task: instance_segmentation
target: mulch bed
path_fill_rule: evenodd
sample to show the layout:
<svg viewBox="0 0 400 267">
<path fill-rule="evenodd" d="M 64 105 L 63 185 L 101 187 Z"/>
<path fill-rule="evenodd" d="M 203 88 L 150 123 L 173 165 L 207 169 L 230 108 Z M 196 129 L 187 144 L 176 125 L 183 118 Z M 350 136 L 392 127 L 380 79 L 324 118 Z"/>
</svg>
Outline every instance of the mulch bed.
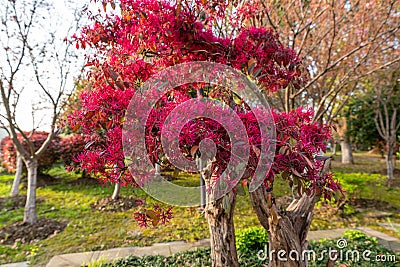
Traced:
<svg viewBox="0 0 400 267">
<path fill-rule="evenodd" d="M 388 202 L 379 200 L 369 199 L 360 198 L 357 198 L 353 199 L 349 199 L 348 203 L 352 206 L 357 209 L 374 210 L 390 212 L 396 213 L 400 212 L 400 209 L 396 207 L 389 204 Z"/>
<path fill-rule="evenodd" d="M 0 229 L 0 244 L 13 244 L 16 242 L 27 243 L 31 243 L 32 241 L 41 240 L 51 237 L 55 236 L 66 228 L 68 222 L 60 222 L 52 219 L 44 218 L 40 218 L 36 224 L 30 224 L 22 222 L 17 222 Z"/>
<path fill-rule="evenodd" d="M 39 173 L 38 172 L 37 179 L 37 187 L 40 188 L 57 184 L 60 182 L 60 179 L 58 179 L 54 177 L 47 174 Z M 28 189 L 27 188 L 27 177 L 25 176 L 23 176 L 21 180 L 22 188 L 24 190 Z"/>
<path fill-rule="evenodd" d="M 169 181 L 173 181 L 178 179 L 172 175 L 164 173 L 162 173 L 162 177 L 166 180 Z"/>
<path fill-rule="evenodd" d="M 389 204 L 388 202 L 379 200 L 372 199 L 358 198 L 347 199 L 346 203 L 352 207 L 359 212 L 370 212 L 375 213 L 385 212 L 389 214 L 395 215 L 400 213 L 400 209 L 397 207 Z M 314 213 L 321 217 L 326 217 L 333 216 L 338 213 L 340 214 L 340 208 L 335 205 L 332 205 L 326 202 L 322 201 L 321 205 L 315 208 Z M 276 203 L 278 208 L 286 208 L 292 201 L 292 197 L 288 196 L 284 196 L 276 198 Z"/>
<path fill-rule="evenodd" d="M 89 177 L 82 177 L 75 180 L 69 182 L 68 184 L 74 186 L 78 186 L 97 185 L 101 183 L 98 179 L 93 178 Z"/>
<path fill-rule="evenodd" d="M 120 196 L 120 197 L 116 199 L 112 199 L 111 197 L 104 198 L 97 201 L 91 204 L 91 208 L 94 210 L 102 211 L 107 212 L 123 212 L 140 205 L 144 200 L 136 198 L 132 196 Z"/>
<path fill-rule="evenodd" d="M 24 208 L 26 201 L 26 196 L 18 196 L 14 197 L 4 197 L 0 198 L 0 210 L 3 211 L 9 211 L 17 209 Z M 37 204 L 42 202 L 44 200 L 40 198 L 37 198 L 36 201 Z"/>
</svg>

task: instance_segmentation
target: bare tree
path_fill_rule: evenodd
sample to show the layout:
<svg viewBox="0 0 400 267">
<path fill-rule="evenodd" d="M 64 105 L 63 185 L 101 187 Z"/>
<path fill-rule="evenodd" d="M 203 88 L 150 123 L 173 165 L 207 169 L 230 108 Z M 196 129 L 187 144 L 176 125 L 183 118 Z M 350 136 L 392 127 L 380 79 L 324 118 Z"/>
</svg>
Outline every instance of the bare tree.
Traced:
<svg viewBox="0 0 400 267">
<path fill-rule="evenodd" d="M 334 121 L 334 123 L 336 127 L 336 139 L 340 144 L 342 152 L 342 163 L 347 164 L 354 164 L 354 160 L 352 152 L 352 148 L 351 146 L 349 137 L 347 133 L 348 129 L 348 122 L 346 117 L 337 117 Z"/>
<path fill-rule="evenodd" d="M 271 27 L 279 33 L 281 42 L 292 47 L 303 59 L 304 65 L 308 67 L 310 74 L 309 81 L 304 87 L 300 88 L 296 85 L 289 86 L 286 90 L 277 94 L 279 101 L 269 100 L 282 109 L 287 111 L 302 105 L 312 106 L 315 111 L 315 120 L 324 120 L 329 123 L 338 116 L 348 100 L 359 87 L 360 80 L 367 76 L 400 60 L 399 54 L 395 52 L 398 48 L 400 21 L 398 14 L 400 2 L 396 0 L 372 1 L 325 0 L 319 1 L 273 0 L 252 0 L 260 5 L 252 17 L 246 21 L 256 26 L 264 26 Z M 342 138 L 341 144 L 343 148 L 351 147 L 346 138 Z M 348 162 L 352 162 L 352 154 L 342 153 Z M 351 153 L 351 149 L 347 149 L 343 152 Z M 240 1 L 246 4 L 250 1 Z"/>
<path fill-rule="evenodd" d="M 394 178 L 393 174 L 394 168 L 393 159 L 395 152 L 395 147 L 397 139 L 397 133 L 400 128 L 400 120 L 399 116 L 400 110 L 400 69 L 398 65 L 397 68 L 391 70 L 388 76 L 376 78 L 376 85 L 374 89 L 376 108 L 375 124 L 380 136 L 385 140 L 387 148 L 386 156 L 387 170 L 387 183 L 390 188 Z"/>
<path fill-rule="evenodd" d="M 1 116 L 3 124 L 6 128 L 17 150 L 28 170 L 28 180 L 27 197 L 24 215 L 24 222 L 33 223 L 37 222 L 36 201 L 36 194 L 38 159 L 50 144 L 53 138 L 57 134 L 56 125 L 58 116 L 64 104 L 65 95 L 72 89 L 67 82 L 71 75 L 72 62 L 76 62 L 76 55 L 71 50 L 70 43 L 63 41 L 66 36 L 61 37 L 57 34 L 60 29 L 56 25 L 60 20 L 43 20 L 43 18 L 55 18 L 55 9 L 43 0 L 10 1 L 2 0 L 0 4 L 2 8 L 1 19 L 1 45 L 5 53 L 0 65 L 0 88 L 2 109 Z M 34 118 L 30 132 L 32 133 L 46 121 L 49 130 L 48 139 L 36 150 L 26 131 L 27 126 L 18 119 L 19 113 L 17 109 L 23 97 L 23 93 L 28 94 L 33 104 L 32 113 Z M 79 15 L 75 13 L 73 26 L 69 26 L 71 30 L 75 31 L 79 21 Z M 22 107 L 23 117 L 27 112 L 26 108 Z M 45 117 L 37 119 L 40 114 Z M 27 143 L 27 147 L 23 146 L 23 142 Z M 29 81 L 29 85 L 23 84 Z M 22 140 L 18 138 L 22 135 Z"/>
<path fill-rule="evenodd" d="M 22 158 L 18 152 L 17 154 L 17 158 L 16 171 L 12 186 L 10 194 L 11 197 L 15 197 L 19 195 L 19 187 L 22 175 L 23 166 L 23 162 Z"/>
</svg>

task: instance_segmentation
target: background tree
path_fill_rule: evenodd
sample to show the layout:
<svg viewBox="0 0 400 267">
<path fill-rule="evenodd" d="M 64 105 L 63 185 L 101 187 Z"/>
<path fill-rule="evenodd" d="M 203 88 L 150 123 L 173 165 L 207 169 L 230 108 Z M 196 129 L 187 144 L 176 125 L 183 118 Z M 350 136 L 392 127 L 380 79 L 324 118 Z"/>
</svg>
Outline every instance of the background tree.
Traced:
<svg viewBox="0 0 400 267">
<path fill-rule="evenodd" d="M 376 128 L 374 120 L 376 112 L 372 99 L 367 96 L 361 92 L 356 94 L 350 99 L 348 104 L 343 111 L 344 115 L 347 119 L 349 127 L 347 131 L 347 135 L 351 138 L 351 142 L 360 150 L 366 150 L 383 151 L 383 147 L 380 147 L 380 143 L 383 141 Z"/>
<path fill-rule="evenodd" d="M 375 109 L 375 116 L 374 121 L 378 132 L 385 142 L 386 144 L 387 179 L 388 186 L 391 186 L 394 178 L 393 175 L 394 166 L 393 162 L 395 154 L 395 149 L 400 127 L 400 120 L 399 116 L 400 110 L 400 69 L 398 64 L 396 67 L 376 75 L 376 79 L 372 79 L 374 90 L 373 97 Z"/>
<path fill-rule="evenodd" d="M 84 77 L 80 77 L 75 83 L 75 88 L 71 95 L 69 96 L 67 102 L 69 104 L 64 106 L 59 117 L 59 122 L 62 127 L 62 133 L 70 136 L 64 139 L 63 140 L 63 146 L 66 150 L 64 155 L 62 159 L 66 165 L 67 169 L 72 170 L 76 164 L 72 157 L 78 156 L 78 153 L 82 151 L 87 143 L 90 144 L 90 140 L 85 142 L 86 137 L 77 129 L 72 129 L 68 123 L 68 117 L 74 113 L 82 108 L 82 106 L 80 98 L 80 94 L 86 89 L 86 90 L 92 86 L 90 82 L 85 79 Z M 119 183 L 114 183 L 114 190 L 112 196 L 111 194 L 111 199 L 116 200 L 119 196 L 121 187 Z M 82 168 L 81 172 L 83 177 L 87 176 L 86 175 L 86 170 Z M 68 144 L 71 147 L 68 150 Z"/>
<path fill-rule="evenodd" d="M 77 46 L 83 48 L 90 47 L 94 53 L 88 57 L 88 81 L 92 85 L 80 94 L 82 109 L 69 118 L 71 127 L 90 137 L 90 141 L 78 158 L 81 167 L 109 181 L 123 185 L 135 184 L 125 160 L 122 148 L 122 126 L 129 101 L 140 86 L 158 71 L 182 62 L 205 60 L 227 64 L 246 74 L 257 83 L 266 94 L 274 92 L 293 83 L 300 86 L 304 81 L 304 69 L 295 52 L 279 43 L 275 32 L 264 28 L 243 27 L 237 14 L 227 18 L 224 12 L 230 6 L 216 1 L 171 2 L 148 0 L 144 1 L 121 1 L 120 12 L 109 12 L 107 16 L 89 13 L 92 24 L 83 30 L 82 35 L 77 37 Z M 260 221 L 269 231 L 273 248 L 297 249 L 300 254 L 307 246 L 306 238 L 315 202 L 321 194 L 328 198 L 341 189 L 324 166 L 323 160 L 314 158 L 321 150 L 325 151 L 326 142 L 330 137 L 330 128 L 318 122 L 312 122 L 313 111 L 300 108 L 290 112 L 274 112 L 274 118 L 280 132 L 274 164 L 263 185 L 251 196 Z M 246 129 L 253 129 L 251 157 L 246 168 L 248 174 L 243 177 L 244 185 L 254 171 L 257 164 L 257 153 L 260 148 L 260 136 L 255 127 L 251 112 L 247 112 L 246 105 L 236 103 L 231 92 L 209 85 L 199 84 L 175 88 L 158 102 L 148 120 L 146 141 L 150 159 L 155 163 L 162 164 L 163 149 L 159 140 L 163 123 L 169 112 L 181 103 L 197 95 L 197 89 L 203 89 L 205 95 L 235 107 Z M 212 253 L 213 266 L 238 266 L 235 244 L 233 217 L 237 189 L 233 188 L 224 198 L 206 203 L 205 214 L 210 227 Z M 203 171 L 207 187 L 212 189 L 212 182 L 219 178 L 228 160 L 227 150 L 229 135 L 218 125 L 208 119 L 192 120 L 184 129 L 180 137 L 181 150 L 190 158 L 202 139 L 209 138 L 218 144 L 216 160 L 208 163 Z M 277 208 L 272 192 L 275 179 L 283 179 L 292 187 L 294 200 L 287 210 Z M 169 221 L 169 212 L 162 212 L 158 207 L 151 212 L 136 213 L 136 219 L 144 226 Z M 305 266 L 305 262 L 289 261 L 286 266 Z M 112 0 L 109 5 L 103 3 L 104 10 L 116 6 Z M 222 27 L 212 25 L 226 25 L 231 34 Z M 220 27 L 225 34 L 216 36 Z M 272 264 L 281 265 L 274 257 Z M 207 197 L 213 197 L 211 190 Z"/>
<path fill-rule="evenodd" d="M 244 13 L 248 24 L 271 27 L 279 33 L 280 42 L 288 45 L 301 57 L 305 65 L 309 68 L 310 78 L 307 84 L 301 87 L 295 84 L 277 93 L 279 101 L 274 102 L 282 109 L 288 111 L 302 105 L 310 106 L 315 110 L 314 119 L 318 121 L 323 119 L 330 124 L 339 114 L 359 85 L 361 79 L 380 69 L 384 68 L 400 60 L 397 44 L 400 25 L 400 18 L 398 14 L 400 2 L 395 0 L 375 1 L 300 1 L 287 0 L 271 1 L 255 1 L 239 1 L 243 8 L 253 12 Z M 351 149 L 345 149 L 342 153 L 342 162 L 347 163 L 353 162 Z M 341 148 L 347 148 L 351 147 L 345 133 L 341 138 Z"/>
<path fill-rule="evenodd" d="M 348 117 L 344 116 L 340 117 L 337 117 L 333 122 L 335 126 L 336 130 L 337 139 L 339 143 L 341 148 L 342 156 L 341 162 L 345 164 L 354 164 L 354 161 L 352 153 L 352 148 L 350 140 L 350 136 L 348 132 L 349 125 L 348 121 Z"/>
<path fill-rule="evenodd" d="M 1 3 L 1 45 L 5 53 L 1 56 L 0 75 L 0 87 L 2 110 L 1 114 L 3 126 L 7 129 L 16 149 L 22 158 L 28 170 L 28 178 L 27 197 L 24 215 L 24 222 L 33 223 L 37 222 L 36 203 L 36 187 L 38 160 L 50 145 L 56 134 L 56 121 L 63 103 L 63 97 L 70 90 L 67 83 L 75 58 L 70 49 L 70 44 L 63 41 L 64 36 L 60 37 L 58 34 L 64 31 L 55 30 L 57 21 L 43 25 L 42 16 L 54 17 L 53 9 L 44 1 L 37 0 L 29 1 L 3 1 Z M 19 113 L 17 110 L 26 88 L 31 96 L 37 94 L 39 99 L 31 99 L 34 104 L 32 108 L 33 126 L 29 135 L 24 130 L 30 126 L 25 125 L 18 120 Z M 49 134 L 41 146 L 36 149 L 29 136 L 40 125 L 40 120 L 37 116 L 41 111 L 48 119 Z M 27 149 L 18 137 L 19 133 L 28 147 Z M 71 28 L 77 29 L 78 22 L 72 24 Z M 76 13 L 75 21 L 79 21 Z"/>
<path fill-rule="evenodd" d="M 62 140 L 59 136 L 55 136 L 50 144 L 48 149 L 39 157 L 38 166 L 38 173 L 42 173 L 45 171 L 50 169 L 60 158 L 63 152 L 63 148 L 61 145 L 61 140 Z M 2 159 L 2 164 L 7 171 L 13 173 L 18 171 L 18 161 L 19 156 L 15 147 L 13 141 L 10 137 L 5 137 L 1 142 Z M 33 145 L 36 150 L 44 143 L 48 136 L 48 133 L 40 131 L 36 131 L 31 135 L 27 132 L 25 132 L 25 135 L 29 136 L 30 141 Z M 20 133 L 17 136 L 24 148 L 28 150 L 29 146 Z M 25 173 L 28 170 L 24 169 Z"/>
</svg>

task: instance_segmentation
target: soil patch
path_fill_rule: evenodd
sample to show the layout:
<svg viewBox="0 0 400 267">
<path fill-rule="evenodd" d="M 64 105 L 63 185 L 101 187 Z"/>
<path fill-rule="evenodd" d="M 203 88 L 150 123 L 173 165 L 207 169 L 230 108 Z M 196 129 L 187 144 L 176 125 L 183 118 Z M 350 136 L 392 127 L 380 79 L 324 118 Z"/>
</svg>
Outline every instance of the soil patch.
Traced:
<svg viewBox="0 0 400 267">
<path fill-rule="evenodd" d="M 397 216 L 400 214 L 400 208 L 392 205 L 385 201 L 370 199 L 357 198 L 353 199 L 349 199 L 345 203 L 334 204 L 321 200 L 316 206 L 314 210 L 314 229 L 327 228 L 327 229 L 341 227 L 355 227 L 363 224 L 367 222 L 375 222 L 379 219 L 384 219 L 388 217 Z M 278 209 L 283 210 L 288 207 L 292 200 L 292 197 L 288 196 L 285 196 L 276 198 L 276 202 Z"/>
<path fill-rule="evenodd" d="M 44 218 L 40 218 L 36 224 L 30 224 L 22 222 L 17 222 L 0 229 L 0 244 L 14 244 L 15 242 L 28 243 L 37 240 L 42 240 L 56 235 L 65 229 L 67 225 L 67 222 L 60 222 L 52 219 Z"/>
<path fill-rule="evenodd" d="M 60 180 L 54 177 L 47 174 L 39 173 L 37 175 L 37 187 L 44 187 L 54 185 L 58 183 L 59 183 Z M 21 181 L 22 187 L 25 191 L 27 188 L 27 178 L 28 177 L 24 176 Z"/>
<path fill-rule="evenodd" d="M 141 199 L 135 198 L 131 196 L 121 196 L 117 199 L 113 199 L 110 197 L 105 198 L 98 200 L 90 205 L 93 210 L 95 210 L 109 212 L 123 212 L 140 205 L 145 200 Z"/>
<path fill-rule="evenodd" d="M 162 173 L 162 176 L 165 180 L 169 181 L 173 181 L 178 179 L 172 175 L 168 174 Z"/>
<path fill-rule="evenodd" d="M 393 170 L 393 173 L 394 179 L 392 183 L 392 186 L 395 187 L 400 187 L 400 169 L 397 168 Z M 380 174 L 385 175 L 386 177 L 387 173 L 387 169 L 385 168 L 383 169 L 381 169 Z"/>
<path fill-rule="evenodd" d="M 356 198 L 354 199 L 349 199 L 348 203 L 352 206 L 357 209 L 374 210 L 390 212 L 396 213 L 400 212 L 400 209 L 396 207 L 389 204 L 388 202 L 379 200 L 372 199 Z"/>
<path fill-rule="evenodd" d="M 89 177 L 83 177 L 69 182 L 68 184 L 72 185 L 73 186 L 81 186 L 99 185 L 100 183 L 101 182 L 97 179 Z"/>
<path fill-rule="evenodd" d="M 0 198 L 0 210 L 3 211 L 9 211 L 22 208 L 25 206 L 26 200 L 26 196 L 18 196 L 14 197 L 4 197 Z M 37 198 L 36 201 L 37 204 L 43 202 L 43 199 L 39 198 Z"/>
</svg>

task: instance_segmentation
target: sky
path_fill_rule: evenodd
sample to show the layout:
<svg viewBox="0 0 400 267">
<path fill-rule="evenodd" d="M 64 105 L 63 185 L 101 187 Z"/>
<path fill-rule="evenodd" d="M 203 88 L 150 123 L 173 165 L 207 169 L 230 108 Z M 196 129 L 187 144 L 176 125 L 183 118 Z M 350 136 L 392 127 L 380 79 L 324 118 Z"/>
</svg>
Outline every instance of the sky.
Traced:
<svg viewBox="0 0 400 267">
<path fill-rule="evenodd" d="M 40 51 L 42 47 L 46 47 L 44 54 L 36 54 L 38 63 L 41 80 L 45 87 L 49 88 L 53 95 L 57 93 L 60 87 L 61 80 L 65 80 L 65 85 L 66 91 L 71 91 L 74 86 L 74 82 L 80 73 L 84 63 L 84 59 L 83 50 L 78 50 L 71 46 L 68 52 L 74 55 L 71 62 L 67 62 L 63 56 L 66 50 L 65 45 L 63 41 L 65 37 L 71 37 L 76 31 L 76 20 L 74 16 L 74 10 L 81 10 L 85 4 L 92 10 L 97 10 L 99 6 L 96 6 L 88 0 L 84 1 L 74 0 L 47 0 L 46 2 L 50 4 L 50 11 L 42 9 L 35 23 L 34 23 L 30 34 L 32 43 L 37 45 L 35 51 Z M 46 98 L 35 79 L 33 68 L 29 62 L 27 57 L 23 66 L 16 76 L 15 83 L 15 87 L 19 90 L 23 89 L 17 106 L 16 117 L 17 124 L 24 130 L 28 131 L 35 127 L 39 130 L 49 131 L 51 114 L 48 108 L 48 102 L 44 101 Z M 18 40 L 6 38 L 4 31 L 0 31 L 0 48 L 2 51 L 4 47 L 10 47 L 11 51 L 18 55 Z M 69 72 L 65 79 L 61 77 L 59 66 L 55 59 L 57 54 L 60 59 L 64 73 Z M 5 3 L 9 0 L 0 0 L 0 17 L 4 17 L 5 9 Z M 5 53 L 0 53 L 0 67 L 7 67 L 7 62 L 5 57 Z M 85 20 L 85 16 L 80 16 L 81 20 L 80 25 L 87 24 Z M 50 42 L 51 37 L 48 33 L 54 33 L 54 41 Z M 8 29 L 12 29 L 12 22 L 7 22 Z M 4 68 L 6 76 L 10 71 L 6 68 Z M 23 7 L 20 7 L 21 15 L 24 14 Z M 5 111 L 0 106 L 0 113 Z M 5 133 L 0 131 L 0 138 Z M 26 0 L 29 4 L 32 0 Z"/>
</svg>

